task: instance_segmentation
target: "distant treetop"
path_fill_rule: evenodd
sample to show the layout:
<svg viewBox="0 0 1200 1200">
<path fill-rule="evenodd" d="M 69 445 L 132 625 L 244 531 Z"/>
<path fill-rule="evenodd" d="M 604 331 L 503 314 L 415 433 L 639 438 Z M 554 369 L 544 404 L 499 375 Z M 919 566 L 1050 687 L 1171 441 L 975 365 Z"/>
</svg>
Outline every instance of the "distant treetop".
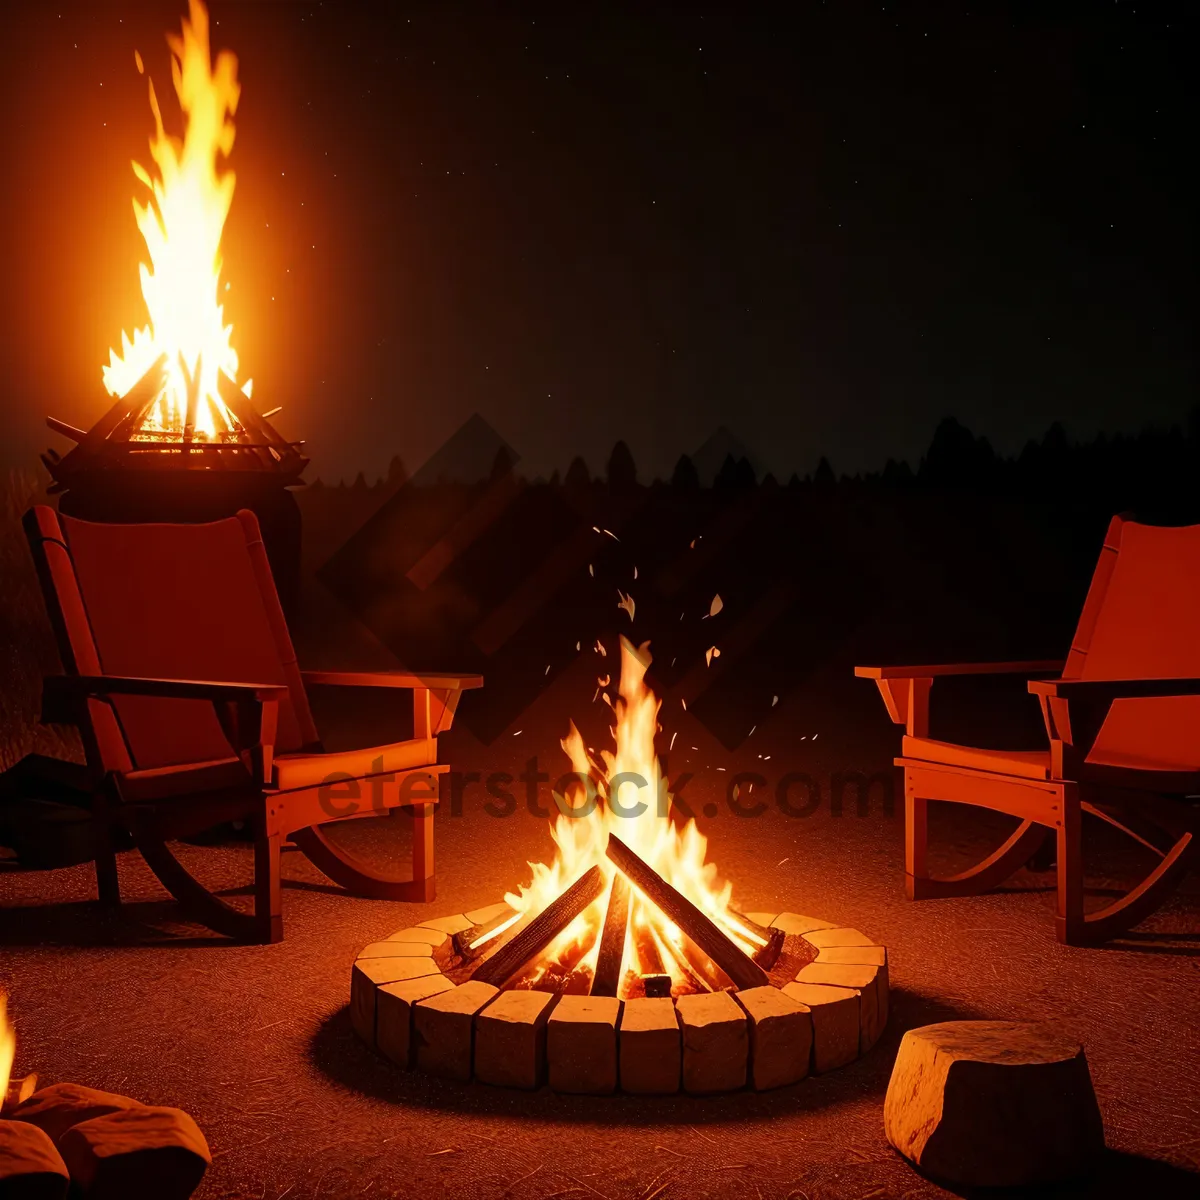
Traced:
<svg viewBox="0 0 1200 1200">
<path fill-rule="evenodd" d="M 580 456 L 576 456 L 569 465 L 564 481 L 566 487 L 571 488 L 585 487 L 591 483 L 590 471 L 584 459 Z"/>
<path fill-rule="evenodd" d="M 671 486 L 683 490 L 694 490 L 699 488 L 700 484 L 698 472 L 694 462 L 690 456 L 682 453 L 675 466 L 671 480 Z"/>
<path fill-rule="evenodd" d="M 610 488 L 625 488 L 637 485 L 637 472 L 633 457 L 626 443 L 619 439 L 614 446 L 609 458 L 606 471 L 606 477 Z"/>
</svg>

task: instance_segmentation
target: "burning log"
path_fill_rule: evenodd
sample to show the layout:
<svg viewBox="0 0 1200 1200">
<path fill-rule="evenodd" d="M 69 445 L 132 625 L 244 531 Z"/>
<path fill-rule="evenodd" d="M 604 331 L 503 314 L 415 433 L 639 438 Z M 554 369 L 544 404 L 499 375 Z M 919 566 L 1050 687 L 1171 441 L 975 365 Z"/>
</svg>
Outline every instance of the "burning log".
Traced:
<svg viewBox="0 0 1200 1200">
<path fill-rule="evenodd" d="M 34 1073 L 21 1078 L 9 1080 L 5 1093 L 0 1098 L 0 1115 L 9 1113 L 32 1096 L 37 1088 L 38 1076 Z"/>
<path fill-rule="evenodd" d="M 661 949 L 669 960 L 668 971 L 673 972 L 672 979 L 680 976 L 685 987 L 685 993 L 702 993 L 727 990 L 730 986 L 729 977 L 717 967 L 695 943 L 685 937 L 678 944 L 668 937 L 656 932 L 655 936 Z"/>
<path fill-rule="evenodd" d="M 663 938 L 663 942 L 676 965 L 694 991 L 698 993 L 729 990 L 730 979 L 691 939 L 685 938 L 680 945 L 674 944 L 670 938 Z"/>
<path fill-rule="evenodd" d="M 768 971 L 776 964 L 782 951 L 786 935 L 783 929 L 772 927 L 768 929 L 737 910 L 729 909 L 729 916 L 761 943 L 752 954 L 753 961 Z"/>
<path fill-rule="evenodd" d="M 678 892 L 615 835 L 610 833 L 606 852 L 607 856 L 622 873 L 705 953 L 719 967 L 724 971 L 738 988 L 743 990 L 769 983 L 767 973 L 747 955 L 689 900 Z"/>
<path fill-rule="evenodd" d="M 732 920 L 743 927 L 757 938 L 765 942 L 769 941 L 772 930 L 759 924 L 746 915 L 735 909 L 728 909 L 728 915 Z"/>
<path fill-rule="evenodd" d="M 524 914 L 516 913 L 503 904 L 502 911 L 489 920 L 453 935 L 452 940 L 454 952 L 465 961 L 472 961 L 498 948 L 518 933 L 523 926 Z"/>
<path fill-rule="evenodd" d="M 670 976 L 665 974 L 648 974 L 641 977 L 646 998 L 670 998 L 672 985 Z"/>
<path fill-rule="evenodd" d="M 591 990 L 591 995 L 616 996 L 622 977 L 622 970 L 629 914 L 630 889 L 626 879 L 621 874 L 614 874 Z"/>
<path fill-rule="evenodd" d="M 660 950 L 652 930 L 648 924 L 634 920 L 634 935 L 637 963 L 643 977 L 658 977 L 666 974 L 665 967 Z"/>
<path fill-rule="evenodd" d="M 502 988 L 533 957 L 542 951 L 581 913 L 603 894 L 605 880 L 598 864 L 586 872 L 478 969 L 472 978 Z"/>
<path fill-rule="evenodd" d="M 769 970 L 775 966 L 783 949 L 786 935 L 782 929 L 775 928 L 768 931 L 768 939 L 767 944 L 757 949 L 752 956 L 754 962 L 765 970 Z"/>
</svg>

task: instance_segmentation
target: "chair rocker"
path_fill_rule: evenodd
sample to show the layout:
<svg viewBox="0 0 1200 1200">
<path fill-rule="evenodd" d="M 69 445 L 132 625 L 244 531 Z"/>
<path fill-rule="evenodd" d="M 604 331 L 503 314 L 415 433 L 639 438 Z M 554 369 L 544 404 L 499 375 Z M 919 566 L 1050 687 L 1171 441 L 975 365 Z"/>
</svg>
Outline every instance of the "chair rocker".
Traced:
<svg viewBox="0 0 1200 1200">
<path fill-rule="evenodd" d="M 101 902 L 120 904 L 115 843 L 124 831 L 188 916 L 219 933 L 243 941 L 281 941 L 280 850 L 288 838 L 327 876 L 356 895 L 424 903 L 434 898 L 433 819 L 440 773 L 436 736 L 449 727 L 463 690 L 483 686 L 478 674 L 300 671 L 254 514 L 245 510 L 228 519 L 197 525 L 108 525 L 76 520 L 39 505 L 23 519 L 66 674 L 44 680 L 43 721 L 73 723 L 81 733 L 97 836 L 96 875 Z M 413 692 L 413 737 L 369 749 L 327 753 L 321 747 L 305 688 L 312 685 L 401 688 Z M 242 912 L 205 888 L 181 863 L 167 843 L 230 821 L 246 821 L 254 836 L 254 912 Z M 392 878 L 341 849 L 325 831 L 335 821 L 383 814 L 412 814 L 412 878 Z"/>
<path fill-rule="evenodd" d="M 855 675 L 875 680 L 892 720 L 906 728 L 897 764 L 904 772 L 906 892 L 914 900 L 980 894 L 1007 879 L 1039 849 L 1049 828 L 1055 835 L 1057 854 L 1057 938 L 1071 945 L 1095 944 L 1123 934 L 1156 910 L 1195 863 L 1200 826 L 1194 801 L 1200 793 L 1200 527 L 1154 527 L 1117 516 L 1111 522 L 1067 659 L 1056 661 L 857 667 Z M 1049 747 L 1038 751 L 987 750 L 935 740 L 929 733 L 929 696 L 933 682 L 941 676 L 1019 673 L 1029 677 L 1028 690 L 1039 699 Z M 932 799 L 974 805 L 1018 817 L 1020 824 L 1001 846 L 973 867 L 945 879 L 929 875 L 927 807 Z M 1154 853 L 1158 861 L 1135 888 L 1097 911 L 1084 911 L 1081 822 L 1084 814 L 1103 820 Z"/>
</svg>

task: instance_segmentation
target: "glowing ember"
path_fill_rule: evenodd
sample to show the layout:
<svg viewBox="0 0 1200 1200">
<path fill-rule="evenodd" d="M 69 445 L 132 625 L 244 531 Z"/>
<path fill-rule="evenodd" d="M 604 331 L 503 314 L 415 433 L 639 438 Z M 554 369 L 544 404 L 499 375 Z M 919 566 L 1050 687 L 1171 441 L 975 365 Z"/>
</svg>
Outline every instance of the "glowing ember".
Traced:
<svg viewBox="0 0 1200 1200">
<path fill-rule="evenodd" d="M 172 56 L 172 79 L 185 122 L 183 140 L 167 135 L 152 80 L 148 92 L 157 128 L 149 146 L 158 177 L 134 162 L 134 174 L 152 193 L 146 205 L 134 200 L 134 215 L 149 252 L 150 264 L 140 264 L 140 281 L 150 321 L 130 338 L 123 331 L 120 355 L 113 349 L 102 376 L 109 393 L 124 396 L 162 355 L 166 355 L 165 384 L 143 419 L 141 437 L 214 440 L 243 432 L 218 395 L 219 371 L 237 380 L 238 360 L 218 297 L 221 267 L 220 240 L 234 192 L 235 174 L 217 169 L 217 158 L 230 155 L 235 131 L 231 119 L 239 98 L 236 57 L 226 51 L 219 54 L 214 68 L 210 57 L 208 12 L 200 0 L 190 0 L 190 18 L 182 22 L 182 36 L 167 36 Z M 140 73 L 143 69 L 140 55 L 134 55 Z"/>
<path fill-rule="evenodd" d="M 7 1093 L 11 1070 L 15 1055 L 15 1032 L 7 1017 L 6 1000 L 4 993 L 0 992 L 0 1103 Z"/>
<path fill-rule="evenodd" d="M 599 762 L 591 758 L 574 723 L 562 743 L 580 780 L 566 797 L 555 796 L 561 811 L 551 831 L 558 850 L 551 864 L 532 863 L 533 882 L 504 899 L 522 914 L 534 915 L 551 903 L 590 867 L 598 865 L 610 883 L 615 869 L 605 854 L 609 833 L 614 833 L 672 886 L 690 900 L 742 949 L 752 954 L 764 941 L 745 926 L 730 908 L 731 885 L 718 883 L 716 866 L 706 861 L 707 842 L 691 820 L 681 831 L 670 818 L 671 799 L 654 748 L 660 702 L 644 681 L 651 659 L 648 642 L 637 648 L 622 636 L 619 694 L 614 706 L 615 751 L 602 751 Z M 725 984 L 722 973 L 649 901 L 635 891 L 626 929 L 620 996 L 636 992 L 642 976 L 669 974 L 674 994 Z M 550 946 L 522 982 L 523 986 L 561 985 L 570 990 L 586 990 L 598 955 L 608 896 L 607 886 L 603 898 L 580 914 Z"/>
</svg>

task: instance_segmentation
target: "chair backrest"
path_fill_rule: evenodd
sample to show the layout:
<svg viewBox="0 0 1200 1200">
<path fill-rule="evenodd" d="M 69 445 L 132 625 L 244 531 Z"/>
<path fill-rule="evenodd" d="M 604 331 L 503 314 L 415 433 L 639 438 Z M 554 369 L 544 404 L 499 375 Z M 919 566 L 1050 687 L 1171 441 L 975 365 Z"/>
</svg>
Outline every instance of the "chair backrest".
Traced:
<svg viewBox="0 0 1200 1200">
<path fill-rule="evenodd" d="M 1117 516 L 1110 524 L 1062 677 L 1086 679 L 1149 679 L 1200 678 L 1200 525 L 1177 527 L 1148 526 Z M 1200 770 L 1200 696 L 1116 701 L 1089 756 L 1089 761 L 1174 770 Z"/>
<path fill-rule="evenodd" d="M 282 753 L 317 744 L 317 735 L 255 516 L 247 510 L 222 521 L 195 525 L 94 523 L 65 516 L 39 505 L 26 513 L 25 526 L 67 674 L 156 677 L 288 685 L 290 697 L 280 705 L 276 750 Z M 90 740 L 101 771 L 140 769 L 221 760 L 234 752 L 210 703 L 126 696 L 89 704 Z"/>
</svg>

